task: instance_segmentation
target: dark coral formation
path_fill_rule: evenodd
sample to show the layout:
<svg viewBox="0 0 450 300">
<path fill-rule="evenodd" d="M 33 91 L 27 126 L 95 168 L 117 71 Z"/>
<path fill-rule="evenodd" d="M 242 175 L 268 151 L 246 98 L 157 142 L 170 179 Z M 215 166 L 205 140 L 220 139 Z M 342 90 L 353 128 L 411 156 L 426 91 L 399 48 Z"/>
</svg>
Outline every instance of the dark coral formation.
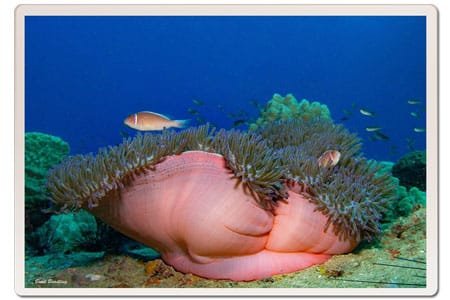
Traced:
<svg viewBox="0 0 450 300">
<path fill-rule="evenodd" d="M 266 125 L 255 132 L 246 132 L 221 130 L 217 132 L 207 125 L 176 132 L 167 130 L 159 134 L 148 134 L 125 140 L 121 145 L 100 150 L 97 155 L 79 156 L 72 157 L 51 172 L 48 186 L 53 195 L 54 201 L 65 209 L 76 209 L 82 207 L 94 207 L 109 193 L 117 190 L 128 184 L 134 177 L 145 172 L 151 172 L 155 165 L 169 155 L 175 155 L 192 149 L 222 154 L 234 176 L 253 193 L 258 204 L 264 209 L 272 210 L 279 201 L 287 198 L 287 183 L 294 181 L 304 186 L 308 186 L 308 195 L 322 213 L 328 217 L 328 224 L 334 224 L 336 233 L 341 239 L 369 240 L 380 232 L 380 221 L 387 202 L 391 200 L 394 188 L 387 174 L 377 174 L 378 168 L 361 157 L 359 139 L 339 125 L 335 125 L 328 119 L 317 118 L 306 121 L 287 120 Z M 337 166 L 319 167 L 317 160 L 325 150 L 339 150 L 343 154 Z"/>
<path fill-rule="evenodd" d="M 426 189 L 426 155 L 425 151 L 415 151 L 407 154 L 400 159 L 394 166 L 392 172 L 395 177 L 399 178 L 401 185 L 407 187 L 407 188 L 416 187 L 423 191 L 427 190 Z"/>
</svg>

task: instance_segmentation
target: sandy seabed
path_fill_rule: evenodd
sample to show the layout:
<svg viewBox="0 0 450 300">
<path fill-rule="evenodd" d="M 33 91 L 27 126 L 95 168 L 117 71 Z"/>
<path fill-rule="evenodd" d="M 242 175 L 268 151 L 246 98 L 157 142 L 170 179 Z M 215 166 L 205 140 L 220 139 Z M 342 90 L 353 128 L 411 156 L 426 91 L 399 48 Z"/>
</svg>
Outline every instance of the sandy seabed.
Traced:
<svg viewBox="0 0 450 300">
<path fill-rule="evenodd" d="M 386 288 L 422 288 L 426 286 L 426 209 L 418 207 L 411 215 L 397 219 L 389 228 L 384 229 L 382 236 L 379 241 L 361 245 L 353 253 L 335 256 L 324 264 L 315 266 L 293 273 L 274 276 L 253 282 L 234 282 L 226 280 L 209 280 L 190 274 L 184 274 L 176 271 L 159 259 L 149 261 L 145 261 L 123 255 L 108 255 L 88 265 L 57 270 L 42 269 L 38 261 L 30 258 L 26 263 L 26 286 L 32 288 L 77 288 L 184 288 L 235 288 Z"/>
</svg>

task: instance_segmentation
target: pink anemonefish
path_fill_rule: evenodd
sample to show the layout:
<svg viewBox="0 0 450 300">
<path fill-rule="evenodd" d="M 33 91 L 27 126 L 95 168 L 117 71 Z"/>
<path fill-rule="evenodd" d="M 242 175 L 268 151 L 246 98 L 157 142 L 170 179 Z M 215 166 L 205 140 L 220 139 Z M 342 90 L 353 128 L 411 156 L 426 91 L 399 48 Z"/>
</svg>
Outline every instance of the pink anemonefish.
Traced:
<svg viewBox="0 0 450 300">
<path fill-rule="evenodd" d="M 164 115 L 148 111 L 142 111 L 128 116 L 124 121 L 124 124 L 134 129 L 141 131 L 158 131 L 162 130 L 166 128 L 184 128 L 187 124 L 189 120 L 172 120 Z"/>
<path fill-rule="evenodd" d="M 320 167 L 330 167 L 334 166 L 339 162 L 341 155 L 341 154 L 339 151 L 335 150 L 326 150 L 318 159 L 318 163 Z"/>
</svg>

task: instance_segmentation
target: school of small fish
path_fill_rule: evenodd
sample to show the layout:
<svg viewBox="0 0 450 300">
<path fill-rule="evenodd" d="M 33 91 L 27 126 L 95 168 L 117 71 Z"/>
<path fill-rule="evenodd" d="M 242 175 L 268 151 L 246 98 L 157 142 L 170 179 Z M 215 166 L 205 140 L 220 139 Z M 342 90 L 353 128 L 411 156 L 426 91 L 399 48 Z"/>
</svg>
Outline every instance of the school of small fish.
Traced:
<svg viewBox="0 0 450 300">
<path fill-rule="evenodd" d="M 361 107 L 357 108 L 357 104 L 353 103 L 351 109 L 346 109 L 342 110 L 343 115 L 340 119 L 341 122 L 349 121 L 353 114 L 352 110 L 357 109 L 360 114 L 365 117 L 369 118 L 373 120 L 376 119 L 376 113 L 369 109 L 365 107 Z M 364 130 L 370 133 L 369 140 L 372 141 L 389 141 L 390 137 L 386 134 L 382 132 L 383 127 L 379 126 L 367 126 Z M 421 100 L 412 99 L 407 101 L 408 105 L 416 106 L 416 107 L 422 104 Z M 413 111 L 409 112 L 410 116 L 418 119 L 420 115 L 418 110 L 416 109 Z M 409 138 L 407 140 L 407 148 L 411 150 L 414 146 L 413 139 Z M 416 133 L 421 133 L 425 132 L 425 128 L 415 127 L 411 130 Z M 398 147 L 392 144 L 390 148 L 391 149 L 390 154 L 396 153 Z"/>
<path fill-rule="evenodd" d="M 130 115 L 124 120 L 124 124 L 133 129 L 140 131 L 159 131 L 171 128 L 185 128 L 190 120 L 174 120 L 162 114 L 149 111 L 141 111 Z M 223 105 L 219 104 L 216 107 L 218 111 L 231 119 L 232 123 L 231 127 L 234 128 L 242 126 L 247 126 L 251 123 L 249 117 L 249 113 L 242 109 L 235 113 L 227 113 Z M 328 167 L 336 165 L 340 158 L 340 152 L 336 150 L 328 150 L 318 158 L 319 165 L 323 167 Z M 200 112 L 205 104 L 203 100 L 193 99 L 192 103 L 199 108 L 188 108 L 187 111 L 195 120 L 199 124 L 206 124 L 207 118 Z M 386 141 L 391 140 L 389 136 L 382 132 L 382 126 L 366 126 L 365 129 L 370 134 L 369 141 Z M 358 109 L 356 104 L 352 103 L 350 110 L 343 109 L 343 117 L 340 118 L 340 121 L 348 121 L 353 115 L 352 110 Z M 376 116 L 375 112 L 366 108 L 359 108 L 359 113 L 365 117 L 375 120 Z M 249 103 L 259 111 L 265 106 L 256 100 L 250 100 Z M 406 139 L 408 149 L 414 150 L 414 141 L 411 137 Z M 412 99 L 407 101 L 407 104 L 417 106 L 421 104 L 419 100 Z M 421 127 L 414 127 L 412 132 L 419 133 L 423 133 L 427 130 Z M 420 114 L 416 111 L 411 111 L 409 115 L 417 119 Z M 391 153 L 397 152 L 397 145 L 390 145 Z M 121 129 L 120 135 L 125 138 L 130 135 Z"/>
</svg>

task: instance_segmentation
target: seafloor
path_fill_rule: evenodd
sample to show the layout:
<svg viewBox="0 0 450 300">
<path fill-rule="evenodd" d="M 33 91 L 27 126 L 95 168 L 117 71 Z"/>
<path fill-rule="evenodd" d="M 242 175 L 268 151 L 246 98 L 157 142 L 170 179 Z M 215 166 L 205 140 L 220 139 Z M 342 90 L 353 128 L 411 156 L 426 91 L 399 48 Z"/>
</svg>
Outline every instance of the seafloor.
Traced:
<svg viewBox="0 0 450 300">
<path fill-rule="evenodd" d="M 197 287 L 216 288 L 244 287 L 259 288 L 396 288 L 426 287 L 426 265 L 425 261 L 426 253 L 426 208 L 416 207 L 412 214 L 407 217 L 400 217 L 389 227 L 384 229 L 380 240 L 367 244 L 360 245 L 353 253 L 335 256 L 323 265 L 314 266 L 304 270 L 289 274 L 273 276 L 262 280 L 247 282 L 234 282 L 226 280 L 209 280 L 192 275 L 179 273 L 159 259 L 147 261 L 124 255 L 105 255 L 98 253 L 96 257 L 90 254 L 92 262 L 86 265 L 76 267 L 69 263 L 65 266 L 59 262 L 73 258 L 41 256 L 26 258 L 26 287 L 81 288 L 110 288 L 114 287 L 125 288 L 137 287 L 156 288 L 182 287 L 193 288 Z M 53 265 L 59 264 L 60 269 L 49 269 L 53 259 Z"/>
</svg>

